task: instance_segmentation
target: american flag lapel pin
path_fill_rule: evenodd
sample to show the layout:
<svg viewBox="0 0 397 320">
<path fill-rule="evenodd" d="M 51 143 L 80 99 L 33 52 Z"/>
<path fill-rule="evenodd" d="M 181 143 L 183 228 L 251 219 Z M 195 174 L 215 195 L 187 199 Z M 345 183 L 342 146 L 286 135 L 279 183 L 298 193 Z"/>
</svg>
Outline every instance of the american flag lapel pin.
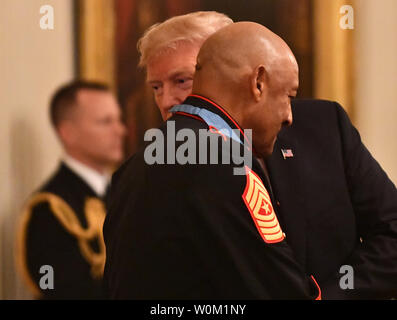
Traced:
<svg viewBox="0 0 397 320">
<path fill-rule="evenodd" d="M 292 158 L 294 156 L 292 150 L 290 149 L 281 149 L 281 153 L 282 153 L 284 159 L 288 158 Z"/>
</svg>

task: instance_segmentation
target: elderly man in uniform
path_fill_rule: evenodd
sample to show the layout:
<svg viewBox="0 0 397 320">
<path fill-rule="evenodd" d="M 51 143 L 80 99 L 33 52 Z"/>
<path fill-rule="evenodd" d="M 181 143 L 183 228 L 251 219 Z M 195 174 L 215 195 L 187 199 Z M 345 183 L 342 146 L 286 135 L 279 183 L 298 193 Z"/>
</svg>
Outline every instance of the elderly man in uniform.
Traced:
<svg viewBox="0 0 397 320">
<path fill-rule="evenodd" d="M 276 140 L 273 154 L 261 162 L 263 171 L 275 200 L 280 224 L 297 259 L 307 274 L 314 274 L 322 289 L 322 298 L 337 299 L 386 298 L 395 297 L 397 284 L 397 189 L 362 143 L 359 134 L 339 104 L 328 101 L 292 99 L 293 124 L 280 132 Z M 211 12 L 197 12 L 172 18 L 149 29 L 140 40 L 138 45 L 141 55 L 141 66 L 146 67 L 148 83 L 153 87 L 154 96 L 164 120 L 170 118 L 173 105 L 182 103 L 191 92 L 196 56 L 204 38 L 214 31 L 213 25 L 229 24 L 233 22 L 223 15 Z M 349 283 L 340 284 L 344 270 L 350 270 Z"/>
<path fill-rule="evenodd" d="M 106 279 L 111 298 L 162 299 L 320 299 L 320 291 L 316 284 L 315 275 L 305 274 L 294 255 L 279 224 L 272 194 L 256 157 L 244 166 L 244 174 L 235 174 L 233 162 L 199 164 L 196 157 L 186 165 L 179 164 L 180 153 L 167 149 L 167 159 L 176 158 L 177 163 L 149 163 L 145 147 L 123 165 L 115 175 L 109 214 L 104 227 L 105 240 L 107 248 Z M 176 136 L 185 134 L 202 143 L 202 134 L 218 138 L 218 149 L 209 149 L 218 156 L 228 152 L 233 158 L 232 148 L 220 143 L 224 140 L 255 152 L 256 156 L 265 157 L 271 155 L 278 131 L 292 122 L 290 97 L 295 96 L 298 86 L 298 68 L 294 56 L 284 41 L 264 27 L 255 23 L 244 22 L 226 26 L 207 39 L 200 51 L 193 83 L 193 95 L 169 111 L 174 114 L 161 129 L 164 150 L 175 135 L 169 132 L 169 125 L 175 126 Z M 201 145 L 188 140 L 200 160 Z M 252 140 L 244 134 L 243 129 L 252 129 Z M 177 138 L 175 149 L 179 149 L 183 143 Z M 234 136 L 227 132 L 243 132 Z"/>
<path fill-rule="evenodd" d="M 114 96 L 106 85 L 92 82 L 76 81 L 63 86 L 54 94 L 50 107 L 51 121 L 64 148 L 65 153 L 57 171 L 51 177 L 27 202 L 20 226 L 18 246 L 18 263 L 21 268 L 21 272 L 36 298 L 47 299 L 100 299 L 105 297 L 102 282 L 105 253 L 102 230 L 105 213 L 104 202 L 109 181 L 110 169 L 122 160 L 124 128 L 120 120 L 120 108 Z"/>
</svg>

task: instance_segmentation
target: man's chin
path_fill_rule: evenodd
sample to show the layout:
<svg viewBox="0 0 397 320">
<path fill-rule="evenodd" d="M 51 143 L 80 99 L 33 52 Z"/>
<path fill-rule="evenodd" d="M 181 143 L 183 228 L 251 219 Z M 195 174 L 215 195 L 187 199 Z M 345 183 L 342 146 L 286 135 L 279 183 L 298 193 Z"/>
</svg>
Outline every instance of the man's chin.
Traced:
<svg viewBox="0 0 397 320">
<path fill-rule="evenodd" d="M 266 147 L 258 149 L 255 149 L 253 153 L 255 157 L 263 159 L 270 157 L 273 151 L 273 146 L 271 147 Z"/>
<path fill-rule="evenodd" d="M 124 154 L 122 153 L 117 153 L 112 156 L 107 158 L 106 161 L 108 163 L 113 166 L 115 165 L 119 165 L 124 159 Z"/>
<path fill-rule="evenodd" d="M 267 158 L 272 155 L 273 151 L 274 151 L 274 147 L 277 140 L 277 136 L 275 136 L 272 140 L 265 144 L 262 144 L 259 148 L 255 148 L 255 145 L 254 147 L 255 151 L 254 153 L 259 155 L 260 158 Z"/>
<path fill-rule="evenodd" d="M 268 149 L 268 156 L 271 156 L 273 154 L 275 145 L 277 140 L 277 135 L 273 140 L 271 144 Z"/>
</svg>

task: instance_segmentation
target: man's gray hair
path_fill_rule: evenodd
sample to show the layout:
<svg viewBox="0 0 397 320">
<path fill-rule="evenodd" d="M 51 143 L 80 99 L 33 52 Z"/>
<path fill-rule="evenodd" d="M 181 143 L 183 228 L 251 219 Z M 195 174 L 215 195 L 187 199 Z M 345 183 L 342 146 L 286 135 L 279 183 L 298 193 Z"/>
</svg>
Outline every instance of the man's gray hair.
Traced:
<svg viewBox="0 0 397 320">
<path fill-rule="evenodd" d="M 143 36 L 138 40 L 137 47 L 140 54 L 140 58 L 139 67 L 145 67 L 151 58 L 160 54 L 164 51 L 170 49 L 176 49 L 177 45 L 184 42 L 195 44 L 200 47 L 205 40 L 211 35 L 220 29 L 232 23 L 234 21 L 224 14 L 213 11 L 200 11 L 173 17 L 161 23 L 155 24 L 146 30 Z"/>
</svg>

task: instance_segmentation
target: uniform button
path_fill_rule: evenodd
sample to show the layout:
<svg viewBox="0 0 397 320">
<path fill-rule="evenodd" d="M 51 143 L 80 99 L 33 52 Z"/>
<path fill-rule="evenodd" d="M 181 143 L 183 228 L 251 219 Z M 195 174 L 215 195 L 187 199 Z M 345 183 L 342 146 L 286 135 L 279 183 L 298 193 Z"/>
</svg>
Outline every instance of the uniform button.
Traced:
<svg viewBox="0 0 397 320">
<path fill-rule="evenodd" d="M 280 206 L 280 202 L 278 201 L 276 201 L 276 204 L 279 208 Z"/>
</svg>

